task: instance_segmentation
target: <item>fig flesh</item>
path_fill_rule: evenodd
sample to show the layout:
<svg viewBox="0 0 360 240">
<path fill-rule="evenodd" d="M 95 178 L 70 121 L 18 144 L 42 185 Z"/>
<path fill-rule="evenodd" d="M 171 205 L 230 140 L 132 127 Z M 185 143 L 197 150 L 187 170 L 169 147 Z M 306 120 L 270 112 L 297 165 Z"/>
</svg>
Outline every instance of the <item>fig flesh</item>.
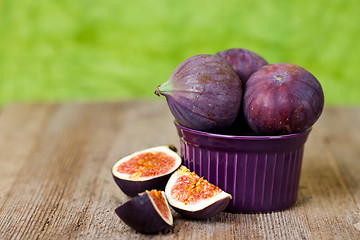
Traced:
<svg viewBox="0 0 360 240">
<path fill-rule="evenodd" d="M 324 96 L 322 88 L 318 80 L 309 72 L 305 69 L 294 64 L 286 63 L 276 63 L 264 66 L 252 75 L 247 82 L 245 87 L 244 102 L 244 115 L 250 127 L 259 135 L 271 135 L 288 134 L 302 132 L 310 128 L 317 120 L 320 116 L 322 112 L 324 104 Z"/>
<path fill-rule="evenodd" d="M 115 209 L 116 214 L 120 217 L 122 221 L 135 230 L 142 233 L 155 233 L 167 230 L 173 225 L 173 218 L 170 209 L 163 191 L 155 190 L 147 191 L 130 200 L 119 207 Z"/>
<path fill-rule="evenodd" d="M 133 197 L 146 190 L 157 189 L 164 190 L 167 182 L 172 173 L 181 165 L 181 157 L 175 152 L 173 147 L 169 146 L 159 146 L 135 152 L 117 161 L 112 168 L 112 174 L 116 183 L 123 192 L 127 195 Z"/>
<path fill-rule="evenodd" d="M 242 48 L 233 48 L 231 49 L 224 50 L 222 51 L 217 53 L 216 55 L 220 56 L 228 61 L 239 77 L 242 82 L 242 86 L 245 87 L 245 85 L 250 76 L 259 69 L 263 66 L 268 64 L 268 63 L 264 58 L 257 54 L 249 50 Z"/>
<path fill-rule="evenodd" d="M 184 216 L 195 219 L 205 219 L 213 216 L 224 210 L 227 206 L 231 198 L 231 195 L 225 192 L 216 186 L 210 183 L 202 177 L 199 177 L 196 173 L 192 172 L 184 166 L 181 166 L 177 171 L 173 173 L 168 182 L 165 189 L 165 193 L 170 206 L 177 212 Z"/>
<path fill-rule="evenodd" d="M 219 56 L 207 54 L 200 54 L 191 57 L 182 62 L 173 72 L 167 81 L 156 88 L 155 94 L 159 96 L 161 95 L 165 96 L 171 112 L 179 124 L 192 129 L 210 132 L 220 131 L 227 128 L 234 122 L 240 108 L 242 97 L 242 88 L 240 79 L 227 61 Z"/>
</svg>

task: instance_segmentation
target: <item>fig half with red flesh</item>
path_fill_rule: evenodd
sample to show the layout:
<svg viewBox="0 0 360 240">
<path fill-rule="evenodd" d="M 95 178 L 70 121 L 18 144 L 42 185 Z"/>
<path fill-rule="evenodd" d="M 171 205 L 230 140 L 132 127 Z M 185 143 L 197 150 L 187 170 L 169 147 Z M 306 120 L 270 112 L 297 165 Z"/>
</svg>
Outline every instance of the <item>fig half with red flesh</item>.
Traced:
<svg viewBox="0 0 360 240">
<path fill-rule="evenodd" d="M 174 149 L 177 150 L 172 146 L 159 146 L 135 152 L 121 159 L 114 164 L 112 168 L 112 174 L 116 183 L 123 192 L 128 196 L 133 197 L 144 191 L 153 189 L 164 190 L 167 182 L 172 173 L 181 165 L 181 159 Z"/>
<path fill-rule="evenodd" d="M 181 166 L 177 171 L 173 173 L 168 182 L 165 189 L 165 193 L 170 206 L 177 212 L 184 216 L 195 219 L 205 219 L 214 216 L 226 208 L 231 198 L 231 195 L 225 192 L 218 187 L 210 183 L 202 177 L 199 176 L 184 166 Z"/>
<path fill-rule="evenodd" d="M 170 209 L 163 191 L 153 189 L 150 191 L 146 190 L 145 192 L 140 194 L 136 197 L 130 200 L 119 207 L 115 210 L 116 214 L 120 217 L 122 221 L 135 230 L 142 233 L 155 233 L 167 230 L 173 225 L 173 218 Z"/>
</svg>

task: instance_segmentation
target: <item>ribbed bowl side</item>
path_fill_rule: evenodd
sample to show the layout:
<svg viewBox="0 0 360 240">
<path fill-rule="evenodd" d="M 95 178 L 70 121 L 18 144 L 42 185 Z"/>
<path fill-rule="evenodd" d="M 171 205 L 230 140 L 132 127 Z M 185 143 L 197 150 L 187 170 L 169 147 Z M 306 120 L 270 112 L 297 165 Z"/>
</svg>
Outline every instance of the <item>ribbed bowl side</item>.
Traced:
<svg viewBox="0 0 360 240">
<path fill-rule="evenodd" d="M 267 212 L 283 210 L 291 206 L 296 202 L 304 145 L 296 148 L 289 151 L 264 153 L 248 152 L 233 152 L 214 150 L 204 148 L 181 139 L 180 144 L 180 152 L 184 165 L 199 175 L 204 177 L 211 182 L 232 195 L 232 199 L 227 207 L 226 211 L 235 213 L 246 212 Z"/>
</svg>

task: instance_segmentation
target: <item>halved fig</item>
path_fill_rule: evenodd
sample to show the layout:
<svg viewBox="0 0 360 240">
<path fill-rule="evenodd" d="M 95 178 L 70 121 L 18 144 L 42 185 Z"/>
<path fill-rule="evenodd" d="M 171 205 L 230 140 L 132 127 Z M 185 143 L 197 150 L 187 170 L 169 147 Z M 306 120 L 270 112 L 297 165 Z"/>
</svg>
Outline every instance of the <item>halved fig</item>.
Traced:
<svg viewBox="0 0 360 240">
<path fill-rule="evenodd" d="M 167 230 L 173 225 L 173 218 L 170 209 L 163 191 L 153 189 L 150 191 L 146 190 L 145 192 L 140 194 L 136 197 L 132 199 L 115 209 L 116 214 L 120 217 L 122 221 L 135 230 L 139 232 L 146 233 L 155 233 Z"/>
<path fill-rule="evenodd" d="M 224 210 L 227 206 L 231 198 L 231 195 L 225 192 L 218 187 L 210 183 L 202 177 L 199 176 L 184 166 L 181 166 L 177 171 L 173 173 L 168 182 L 165 189 L 165 193 L 168 201 L 174 210 L 184 216 L 195 219 L 205 219 L 213 216 Z"/>
<path fill-rule="evenodd" d="M 144 191 L 153 189 L 164 190 L 167 182 L 172 173 L 181 165 L 181 158 L 176 152 L 176 148 L 173 146 L 159 146 L 135 152 L 117 161 L 112 168 L 112 174 L 116 183 L 126 195 L 133 197 Z"/>
</svg>

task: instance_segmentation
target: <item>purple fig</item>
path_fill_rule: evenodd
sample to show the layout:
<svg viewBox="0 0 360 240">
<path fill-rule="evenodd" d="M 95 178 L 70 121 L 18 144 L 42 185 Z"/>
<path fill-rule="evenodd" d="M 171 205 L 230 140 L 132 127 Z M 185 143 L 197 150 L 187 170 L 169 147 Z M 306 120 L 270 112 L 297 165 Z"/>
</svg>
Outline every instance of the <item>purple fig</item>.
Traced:
<svg viewBox="0 0 360 240">
<path fill-rule="evenodd" d="M 318 80 L 312 74 L 302 67 L 288 63 L 277 63 L 267 65 L 261 68 L 250 77 L 245 87 L 244 102 L 244 111 L 245 117 L 249 125 L 257 134 L 266 135 L 288 134 L 305 131 L 311 127 L 318 119 L 322 112 L 324 104 L 324 96 L 322 88 Z"/>
<path fill-rule="evenodd" d="M 175 211 L 186 217 L 196 219 L 204 219 L 214 216 L 226 208 L 231 198 L 231 195 L 225 192 L 218 187 L 210 183 L 202 177 L 199 176 L 184 166 L 181 166 L 177 171 L 172 174 L 166 186 L 165 191 L 166 196 L 169 203 Z"/>
<path fill-rule="evenodd" d="M 133 229 L 142 233 L 155 233 L 167 230 L 173 225 L 173 218 L 168 204 L 165 196 L 164 192 L 157 190 L 151 190 L 140 194 L 136 197 L 132 199 L 115 209 L 116 214 L 121 218 L 121 220 Z"/>
<path fill-rule="evenodd" d="M 241 104 L 242 96 L 242 88 L 240 79 L 227 61 L 219 56 L 207 54 L 199 54 L 191 57 L 182 62 L 173 72 L 166 82 L 158 86 L 155 92 L 158 96 L 163 95 L 166 97 L 169 108 L 178 123 L 189 128 L 202 131 L 213 132 L 225 129 L 233 123 L 238 113 Z"/>
<path fill-rule="evenodd" d="M 239 77 L 242 83 L 243 91 L 244 94 L 246 83 L 251 75 L 263 66 L 269 64 L 264 58 L 257 54 L 249 50 L 242 48 L 231 48 L 217 53 L 216 55 L 220 56 L 228 61 Z M 234 123 L 227 132 L 233 135 L 251 135 L 252 130 L 248 125 L 244 116 L 242 105 L 241 107 L 237 118 Z"/>
<path fill-rule="evenodd" d="M 249 50 L 241 48 L 231 48 L 233 49 L 228 49 L 217 53 L 218 56 L 220 56 L 228 61 L 239 77 L 242 82 L 242 86 L 245 87 L 245 85 L 250 76 L 259 69 L 263 66 L 268 64 L 268 63 L 264 58 L 257 54 Z"/>
</svg>

